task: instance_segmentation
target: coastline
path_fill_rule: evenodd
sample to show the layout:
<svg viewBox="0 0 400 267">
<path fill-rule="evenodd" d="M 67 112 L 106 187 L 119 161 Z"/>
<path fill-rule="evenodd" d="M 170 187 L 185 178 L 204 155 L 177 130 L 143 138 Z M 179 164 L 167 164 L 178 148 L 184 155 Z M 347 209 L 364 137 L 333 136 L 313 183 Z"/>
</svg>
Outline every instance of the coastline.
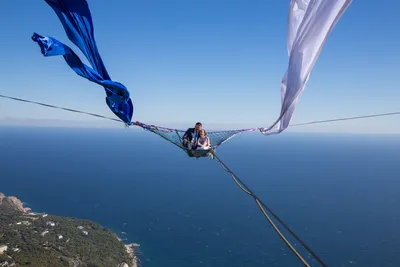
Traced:
<svg viewBox="0 0 400 267">
<path fill-rule="evenodd" d="M 126 251 L 129 255 L 131 257 L 132 263 L 132 267 L 140 267 L 140 260 L 138 256 L 139 253 L 138 252 L 140 245 L 141 244 L 133 243 L 127 243 L 129 244 L 124 243 L 122 239 L 115 233 L 114 233 L 116 237 L 120 242 L 124 244 Z M 124 267 L 126 266 L 122 266 L 120 267 Z"/>
<path fill-rule="evenodd" d="M 0 193 L 0 207 L 4 203 L 3 207 L 6 206 L 11 209 L 18 212 L 22 213 L 23 216 L 31 217 L 34 221 L 35 220 L 41 217 L 41 218 L 45 218 L 49 216 L 56 216 L 58 215 L 49 214 L 41 212 L 42 213 L 34 212 L 30 207 L 26 207 L 26 203 L 22 202 L 21 200 L 14 196 L 6 196 L 2 193 Z M 140 267 L 140 260 L 138 256 L 140 254 L 139 249 L 140 245 L 136 243 L 126 243 L 121 239 L 115 231 L 109 230 L 114 236 L 124 247 L 126 252 L 129 256 L 130 262 L 126 263 L 125 262 L 121 263 L 118 267 Z M 68 216 L 64 218 L 69 218 Z"/>
</svg>

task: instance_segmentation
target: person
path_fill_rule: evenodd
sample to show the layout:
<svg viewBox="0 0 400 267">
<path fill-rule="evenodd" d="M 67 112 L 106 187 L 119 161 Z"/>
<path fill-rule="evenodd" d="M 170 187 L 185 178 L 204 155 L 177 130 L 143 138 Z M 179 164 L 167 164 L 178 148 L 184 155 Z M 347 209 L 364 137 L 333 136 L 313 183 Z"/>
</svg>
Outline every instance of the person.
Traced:
<svg viewBox="0 0 400 267">
<path fill-rule="evenodd" d="M 207 134 L 206 130 L 203 129 L 199 131 L 199 137 L 197 143 L 197 149 L 200 150 L 209 150 L 211 147 L 210 140 Z"/>
<path fill-rule="evenodd" d="M 199 131 L 202 130 L 202 124 L 199 122 L 197 122 L 194 128 L 191 128 L 187 129 L 187 130 L 183 136 L 183 146 L 189 149 L 196 149 L 197 147 L 198 140 L 199 136 Z"/>
</svg>

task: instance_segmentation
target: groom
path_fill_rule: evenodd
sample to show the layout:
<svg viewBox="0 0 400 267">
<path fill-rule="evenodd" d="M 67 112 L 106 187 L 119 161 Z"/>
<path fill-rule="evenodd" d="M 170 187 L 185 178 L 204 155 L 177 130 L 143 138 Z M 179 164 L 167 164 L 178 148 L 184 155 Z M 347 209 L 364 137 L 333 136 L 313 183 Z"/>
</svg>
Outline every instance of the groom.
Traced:
<svg viewBox="0 0 400 267">
<path fill-rule="evenodd" d="M 199 133 L 201 129 L 202 131 L 202 123 L 198 122 L 197 121 L 194 128 L 191 128 L 187 129 L 187 130 L 183 136 L 183 146 L 189 149 L 191 149 L 195 150 L 197 147 L 197 141 L 199 137 Z"/>
</svg>

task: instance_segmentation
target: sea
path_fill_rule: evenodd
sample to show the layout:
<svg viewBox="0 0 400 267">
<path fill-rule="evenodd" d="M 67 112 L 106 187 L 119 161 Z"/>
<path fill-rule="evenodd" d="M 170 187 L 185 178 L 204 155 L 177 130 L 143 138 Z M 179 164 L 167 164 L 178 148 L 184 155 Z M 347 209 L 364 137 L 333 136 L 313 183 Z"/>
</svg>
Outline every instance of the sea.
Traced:
<svg viewBox="0 0 400 267">
<path fill-rule="evenodd" d="M 230 176 L 217 161 L 209 158 L 191 159 L 180 149 L 150 132 L 127 129 L 98 129 L 42 127 L 0 126 L 0 192 L 18 197 L 36 212 L 93 220 L 113 230 L 128 243 L 139 243 L 141 247 L 141 267 L 220 267 L 303 266 L 277 235 L 252 198 L 239 189 Z M 285 132 L 279 135 L 267 137 L 257 133 L 239 135 L 219 147 L 216 152 L 220 159 L 329 266 L 400 267 L 400 135 L 388 135 L 305 133 Z M 313 266 L 319 266 L 293 238 L 288 238 Z"/>
</svg>

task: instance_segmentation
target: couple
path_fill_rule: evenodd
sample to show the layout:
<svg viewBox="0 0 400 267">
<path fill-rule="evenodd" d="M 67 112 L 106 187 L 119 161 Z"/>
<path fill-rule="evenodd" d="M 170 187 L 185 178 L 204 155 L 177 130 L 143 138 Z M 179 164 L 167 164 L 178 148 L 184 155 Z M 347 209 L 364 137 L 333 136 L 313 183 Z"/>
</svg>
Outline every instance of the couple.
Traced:
<svg viewBox="0 0 400 267">
<path fill-rule="evenodd" d="M 202 124 L 199 122 L 197 122 L 194 128 L 189 128 L 185 133 L 183 136 L 183 146 L 189 149 L 194 150 L 207 150 L 211 149 L 210 139 L 207 135 L 206 131 L 202 128 Z"/>
</svg>

